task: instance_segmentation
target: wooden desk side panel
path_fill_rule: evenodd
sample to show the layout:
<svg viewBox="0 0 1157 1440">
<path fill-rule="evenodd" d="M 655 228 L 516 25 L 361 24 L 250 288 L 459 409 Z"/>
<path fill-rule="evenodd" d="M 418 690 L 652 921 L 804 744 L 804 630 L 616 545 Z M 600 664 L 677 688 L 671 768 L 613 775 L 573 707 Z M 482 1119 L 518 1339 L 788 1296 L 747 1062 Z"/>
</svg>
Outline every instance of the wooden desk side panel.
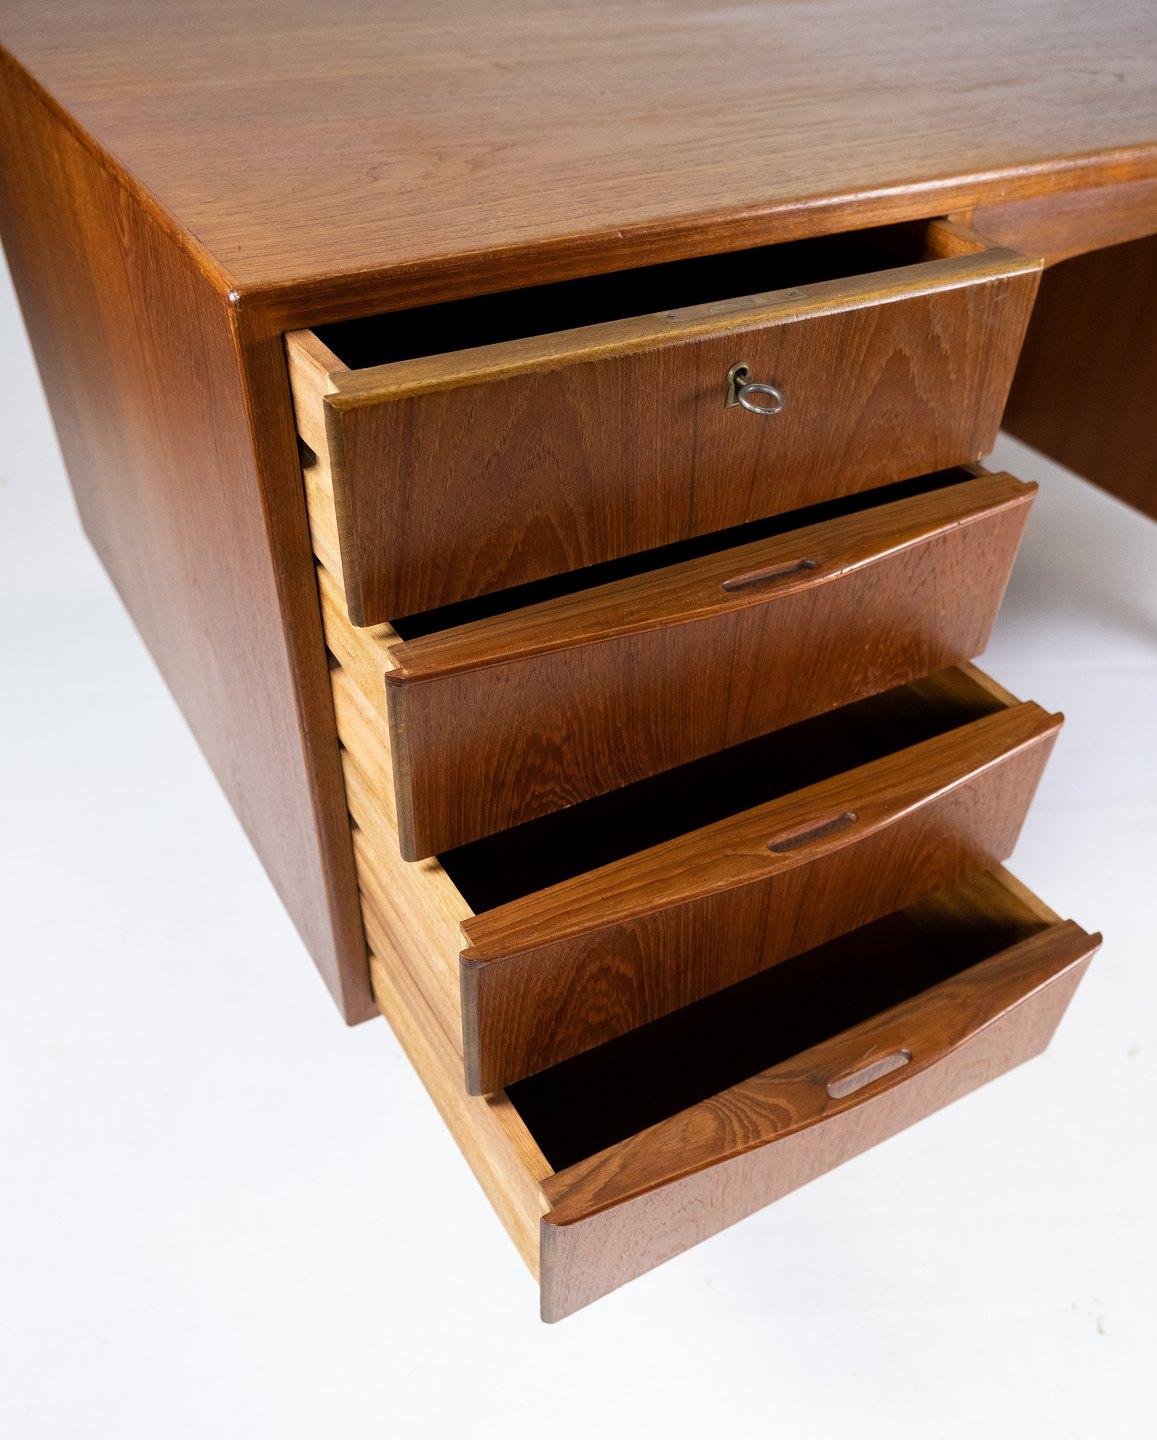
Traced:
<svg viewBox="0 0 1157 1440">
<path fill-rule="evenodd" d="M 1067 260 L 1044 274 L 1004 418 L 1005 429 L 1119 498 L 1157 519 L 1157 296 L 1157 238 L 1157 234 Z"/>
<path fill-rule="evenodd" d="M 313 570 L 280 343 L 244 337 L 229 299 L 117 178 L 52 115 L 9 64 L 0 62 L 0 228 L 86 532 L 94 544 L 346 1018 L 352 1022 L 373 1013 Z"/>
</svg>

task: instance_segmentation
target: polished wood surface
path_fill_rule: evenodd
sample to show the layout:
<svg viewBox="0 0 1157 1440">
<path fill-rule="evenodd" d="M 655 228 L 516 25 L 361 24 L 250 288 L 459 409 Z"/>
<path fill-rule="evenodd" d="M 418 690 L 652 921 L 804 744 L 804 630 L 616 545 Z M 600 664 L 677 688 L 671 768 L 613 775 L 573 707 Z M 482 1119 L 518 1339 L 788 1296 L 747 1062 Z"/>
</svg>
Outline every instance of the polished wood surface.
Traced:
<svg viewBox="0 0 1157 1440">
<path fill-rule="evenodd" d="M 214 261 L 226 286 L 317 309 L 362 301 L 370 286 L 404 300 L 437 287 L 462 293 L 527 281 L 528 272 L 596 270 L 971 207 L 989 198 L 1078 189 L 1157 169 L 1152 100 L 1157 68 L 1157 38 L 1145 0 L 982 0 L 949 9 L 903 0 L 882 9 L 854 0 L 806 0 L 706 8 L 661 0 L 641 4 L 475 3 L 358 0 L 326 9 L 304 0 L 202 0 L 194 6 L 141 0 L 4 0 L 0 40 L 94 139 Z"/>
<path fill-rule="evenodd" d="M 961 222 L 994 242 L 1042 258 L 1046 266 L 1094 250 L 1116 246 L 1157 232 L 1157 177 L 1147 177 L 1112 186 L 1066 194 L 1051 194 L 986 205 L 960 217 Z"/>
<path fill-rule="evenodd" d="M 370 956 L 371 974 L 377 1002 L 525 1263 L 537 1279 L 539 1271 L 539 1222 L 547 1206 L 540 1185 L 552 1172 L 532 1136 L 504 1094 L 476 1098 L 463 1093 L 458 1062 L 404 963 L 392 949 Z"/>
<path fill-rule="evenodd" d="M 382 921 L 393 938 L 393 951 L 401 953 L 445 1033 L 461 1054 L 463 1038 L 459 956 L 463 945 L 462 926 L 473 912 L 437 858 L 411 865 L 399 859 L 395 833 L 374 789 L 351 752 L 342 751 L 363 911 L 373 912 L 366 929 L 380 933 L 373 920 Z"/>
<path fill-rule="evenodd" d="M 262 487 L 272 472 L 293 484 L 296 466 L 280 345 L 254 337 L 182 247 L 4 65 L 0 70 L 0 228 L 84 525 L 346 1018 L 361 1019 L 372 1013 L 340 773 L 332 741 L 332 714 L 303 509 L 293 490 L 277 505 Z"/>
<path fill-rule="evenodd" d="M 983 4 L 944 19 L 909 1 L 866 26 L 859 5 L 804 3 L 785 32 L 777 10 L 751 5 L 721 16 L 665 7 L 503 7 L 497 12 L 358 4 L 325 15 L 297 0 L 244 7 L 218 0 L 194 7 L 105 0 L 6 0 L 0 12 L 0 80 L 9 121 L 3 168 L 5 238 L 88 525 L 123 537 L 123 558 L 99 541 L 131 608 L 348 1019 L 370 1013 L 368 978 L 304 524 L 301 471 L 295 462 L 280 333 L 464 295 L 945 213 L 985 217 L 1024 201 L 1046 206 L 1047 224 L 991 226 L 993 239 L 1022 234 L 1036 255 L 1060 232 L 1067 253 L 1140 231 L 1157 174 L 1151 110 L 1154 40 L 1143 5 Z M 118 375 L 168 343 L 151 332 L 153 296 L 159 315 L 196 311 L 206 342 L 157 361 L 157 379 L 175 378 L 146 414 L 117 408 Z M 114 257 L 124 279 L 102 299 L 91 290 L 108 278 L 87 256 L 89 235 L 98 255 L 144 233 L 171 275 L 135 276 L 145 251 Z M 65 353 L 127 324 L 111 314 L 112 295 L 126 296 L 137 330 L 124 366 Z M 341 93 L 340 106 L 291 104 L 285 74 L 301 80 L 295 94 Z M 134 491 L 151 493 L 150 541 L 135 523 Z M 229 539 L 201 523 L 218 495 Z M 203 582 L 232 556 L 217 594 Z M 1037 57 L 1027 70 L 1016 57 L 1018 44 Z M 259 623 L 273 592 L 274 628 Z M 522 108 L 541 88 L 552 104 Z M 114 464 L 96 455 L 106 436 Z"/>
<path fill-rule="evenodd" d="M 943 472 L 922 489 L 895 487 L 876 492 L 854 509 L 837 508 L 832 519 L 821 518 L 826 507 L 801 512 L 804 518 L 816 515 L 816 524 L 796 524 L 797 511 L 774 529 L 771 538 L 729 543 L 747 531 L 727 532 L 699 557 L 680 561 L 677 547 L 670 562 L 628 574 L 626 578 L 562 593 L 558 598 L 502 610 L 492 616 L 436 630 L 390 646 L 385 674 L 399 690 L 520 660 L 531 660 L 559 651 L 750 610 L 758 610 L 784 595 L 811 592 L 829 582 L 837 593 L 852 574 L 957 531 L 977 530 L 977 552 L 961 564 L 953 596 L 968 590 L 967 576 L 983 564 L 984 551 L 994 538 L 980 522 L 1000 516 L 1022 524 L 1037 488 L 1004 472 L 975 474 L 976 468 Z M 359 628 L 357 637 L 374 634 Z"/>
<path fill-rule="evenodd" d="M 291 372 L 302 435 L 327 463 L 333 490 L 347 604 L 354 624 L 372 624 L 978 458 L 992 448 L 1037 284 L 1038 263 L 962 235 L 951 226 L 931 225 L 921 241 L 937 259 L 835 279 L 359 370 L 321 369 L 313 335 L 290 336 Z M 727 375 L 738 362 L 784 393 L 782 413 L 761 416 L 725 403 Z M 863 264 L 880 263 L 866 243 Z M 785 263 L 780 283 L 791 284 L 792 266 Z M 686 282 L 672 281 L 672 305 Z"/>
<path fill-rule="evenodd" d="M 672 1117 L 544 1181 L 543 1189 L 550 1207 L 543 1219 L 540 1267 L 543 1319 L 558 1320 L 953 1101 L 1046 1048 L 1100 940 L 1070 921 L 1049 927 L 905 1003 Z M 863 1077 L 875 1076 L 849 1092 L 835 1082 Z M 878 1063 L 900 1057 L 906 1060 L 893 1069 Z"/>
<path fill-rule="evenodd" d="M 85 524 L 348 1020 L 385 1012 L 558 1318 L 1015 1064 L 1045 1044 L 1096 942 L 1005 878 L 975 874 L 1010 849 L 1060 722 L 966 667 L 821 715 L 846 696 L 832 636 L 858 648 L 859 684 L 878 686 L 982 644 L 1028 501 L 1004 479 L 968 482 L 991 503 L 963 516 L 914 507 L 901 525 L 847 528 L 854 565 L 762 547 L 736 576 L 692 568 L 521 614 L 419 637 L 426 610 L 978 458 L 993 440 L 1041 264 L 1152 233 L 1157 177 L 1157 33 L 1141 0 L 984 0 L 949 13 L 901 0 L 884 11 L 850 0 L 697 8 L 666 0 L 636 4 L 348 4 L 5 0 L 0 9 L 0 224 Z M 1072 463 L 1147 504 L 1149 352 L 1134 315 L 1152 291 L 1151 249 L 1053 270 L 1008 415 Z M 712 273 L 890 242 L 869 227 L 923 236 L 919 254 L 652 303 L 456 342 L 374 352 L 382 336 L 450 334 L 441 302 L 524 315 L 559 281 L 573 297 L 640 289 L 677 262 Z M 753 650 L 790 605 L 797 694 L 761 695 Z M 786 392 L 784 413 L 760 418 L 723 405 L 724 376 L 737 361 Z M 681 751 L 646 708 L 657 642 L 672 648 L 661 709 L 687 715 Z M 538 793 L 485 795 L 499 755 L 522 774 L 543 745 Z M 1092 378 L 1059 401 L 1053 382 L 1067 343 L 1088 343 Z M 472 720 L 458 772 L 435 774 L 455 704 Z M 774 602 L 746 589 L 778 565 L 799 564 Z M 480 837 L 413 865 L 401 856 L 473 834 Z M 1090 424 L 1080 436 L 1057 411 L 1085 404 Z M 589 754 L 572 739 L 601 704 Z M 611 747 L 612 721 L 639 743 Z"/>
<path fill-rule="evenodd" d="M 399 643 L 392 626 L 355 629 L 345 621 L 337 585 L 323 577 L 326 628 L 371 704 L 389 708 L 402 852 L 411 860 L 447 849 L 978 654 L 986 647 L 1035 490 L 1007 475 L 962 476 L 957 483 L 658 569 Z"/>
<path fill-rule="evenodd" d="M 414 866 L 400 859 L 389 781 L 389 730 L 342 669 L 333 676 L 362 890 L 377 919 L 401 918 L 392 933 L 446 1034 L 461 1051 L 468 1089 L 486 1093 L 700 998 L 1009 855 L 1061 722 L 1035 705 L 1019 703 L 976 671 L 950 671 L 772 737 L 757 758 L 742 748 L 714 760 L 700 780 L 679 771 L 613 797 L 613 807 L 579 807 L 551 817 L 549 834 L 534 825 Z"/>
<path fill-rule="evenodd" d="M 1005 415 L 1007 430 L 1157 520 L 1157 234 L 1068 261 L 1047 272 L 1030 326 Z"/>
<path fill-rule="evenodd" d="M 540 1278 L 544 1319 L 558 1320 L 920 1119 L 1033 1055 L 1046 1045 L 1099 941 L 1046 907 L 1002 870 L 935 896 L 807 956 L 800 989 L 784 988 L 778 1013 L 763 1015 L 760 998 L 738 991 L 710 1016 L 680 1011 L 680 1029 L 645 1040 L 634 1064 L 654 1068 L 641 1097 L 618 1091 L 630 1063 L 592 1051 L 574 1076 L 545 1077 L 537 1101 L 519 1087 L 487 1098 L 461 1092 L 456 1055 L 415 982 L 408 956 L 391 946 L 371 959 L 378 1002 L 533 1274 Z M 786 1057 L 686 1105 L 685 1072 L 725 1073 L 770 1044 Z M 827 988 L 831 1018 L 816 1014 L 812 988 L 849 973 L 859 976 L 863 994 L 847 1004 L 842 987 Z M 633 1111 L 661 1116 L 604 1146 L 599 1126 L 629 1127 Z M 733 1057 L 727 1015 L 748 1014 L 740 1054 Z M 553 1166 L 542 1146 L 579 1156 Z M 701 1052 L 718 1048 L 719 1063 Z M 866 1016 L 846 1025 L 839 1016 Z"/>
<path fill-rule="evenodd" d="M 468 1089 L 482 1094 L 616 1036 L 832 938 L 1010 854 L 1059 729 L 1061 719 L 1028 705 L 985 717 L 967 726 L 583 875 L 465 920 L 462 983 L 464 1058 Z"/>
</svg>

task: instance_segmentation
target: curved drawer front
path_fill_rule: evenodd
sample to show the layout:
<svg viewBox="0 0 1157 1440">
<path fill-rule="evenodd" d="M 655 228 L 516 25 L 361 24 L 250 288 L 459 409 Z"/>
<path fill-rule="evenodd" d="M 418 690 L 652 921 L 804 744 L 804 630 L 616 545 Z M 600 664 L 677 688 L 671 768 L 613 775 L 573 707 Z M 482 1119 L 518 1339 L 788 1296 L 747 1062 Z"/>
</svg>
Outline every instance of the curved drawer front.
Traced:
<svg viewBox="0 0 1157 1440">
<path fill-rule="evenodd" d="M 318 458 L 314 489 L 334 506 L 340 568 L 350 616 L 357 624 L 372 624 L 978 458 L 992 447 L 1038 281 L 1039 262 L 993 247 L 945 222 L 933 222 L 912 242 L 910 228 L 893 258 L 932 257 L 890 268 L 877 250 L 835 266 L 837 277 L 793 285 L 793 263 L 767 251 L 766 279 L 759 292 L 641 315 L 467 349 L 351 369 L 318 335 L 301 331 L 288 339 L 299 430 Z M 729 271 L 764 274 L 751 255 L 715 258 L 724 294 Z M 355 338 L 350 355 L 374 354 L 374 345 Z M 733 379 L 738 366 L 756 388 L 744 393 Z M 676 276 L 670 290 L 676 307 L 688 284 Z M 390 317 L 381 317 L 382 342 L 388 355 Z"/>
<path fill-rule="evenodd" d="M 404 946 L 373 954 L 374 985 L 380 1004 L 529 1268 L 541 1281 L 543 1318 L 558 1320 L 1037 1054 L 1047 1044 L 1100 939 L 1057 917 L 1004 872 L 980 874 L 678 1013 L 492 1096 L 463 1095 L 458 1056 L 416 981 L 422 954 Z"/>
<path fill-rule="evenodd" d="M 400 859 L 390 786 L 388 729 L 343 670 L 335 672 L 334 693 L 371 947 L 388 948 L 392 931 L 416 932 L 428 998 L 463 1058 L 467 1086 L 473 1093 L 488 1093 L 700 999 L 1008 856 L 1062 720 L 1034 704 L 1018 702 L 977 671 L 954 669 L 886 692 L 416 865 Z"/>
<path fill-rule="evenodd" d="M 610 1039 L 906 904 L 921 895 L 1010 855 L 1061 722 L 1027 703 L 973 723 L 469 919 L 462 926 L 470 946 L 462 954 L 463 1035 L 468 1088 L 484 1093 Z"/>
<path fill-rule="evenodd" d="M 1070 921 L 1052 926 L 822 1044 L 804 1051 L 545 1180 L 542 1189 L 551 1208 L 542 1219 L 540 1268 L 543 1318 L 557 1320 L 869 1148 L 1045 1049 L 1099 941 Z"/>
<path fill-rule="evenodd" d="M 981 475 L 832 519 L 396 644 L 374 630 L 351 630 L 345 644 L 360 649 L 359 670 L 389 705 L 402 852 L 410 859 L 437 853 L 978 655 L 987 644 L 1035 490 L 1007 475 Z"/>
</svg>

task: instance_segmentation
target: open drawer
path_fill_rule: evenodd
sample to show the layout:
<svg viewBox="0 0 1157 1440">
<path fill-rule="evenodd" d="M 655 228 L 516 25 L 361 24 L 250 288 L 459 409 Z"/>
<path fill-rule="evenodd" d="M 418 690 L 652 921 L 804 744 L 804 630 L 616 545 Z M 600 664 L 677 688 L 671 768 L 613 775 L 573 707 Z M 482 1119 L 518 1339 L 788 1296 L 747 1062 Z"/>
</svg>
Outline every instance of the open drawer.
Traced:
<svg viewBox="0 0 1157 1440">
<path fill-rule="evenodd" d="M 408 860 L 438 853 L 980 654 L 998 611 L 1036 486 L 971 466 L 937 474 L 508 592 L 362 630 L 348 623 L 337 582 L 323 565 L 320 580 L 327 643 L 369 703 L 389 719 L 400 850 Z"/>
<path fill-rule="evenodd" d="M 665 1261 L 1031 1057 L 1046 1046 L 1099 940 L 1053 914 L 1006 873 L 979 875 L 494 1096 L 463 1096 L 454 1048 L 414 982 L 404 949 L 376 953 L 371 962 L 377 999 L 526 1262 L 540 1279 L 542 1318 L 555 1321 Z"/>
<path fill-rule="evenodd" d="M 612 1039 L 1009 856 L 1062 720 L 1031 703 L 1021 703 L 972 668 L 941 672 L 423 862 L 408 864 L 399 858 L 388 773 L 388 732 L 339 668 L 332 674 L 366 928 L 371 950 L 410 947 L 415 977 L 462 1057 L 468 1090 L 486 1093 Z"/>
<path fill-rule="evenodd" d="M 976 459 L 992 448 L 1038 282 L 1039 262 L 997 247 L 946 221 L 933 220 L 676 263 L 363 319 L 288 336 L 289 367 L 312 511 L 328 513 L 336 551 L 330 562 L 355 624 L 372 624 Z"/>
</svg>

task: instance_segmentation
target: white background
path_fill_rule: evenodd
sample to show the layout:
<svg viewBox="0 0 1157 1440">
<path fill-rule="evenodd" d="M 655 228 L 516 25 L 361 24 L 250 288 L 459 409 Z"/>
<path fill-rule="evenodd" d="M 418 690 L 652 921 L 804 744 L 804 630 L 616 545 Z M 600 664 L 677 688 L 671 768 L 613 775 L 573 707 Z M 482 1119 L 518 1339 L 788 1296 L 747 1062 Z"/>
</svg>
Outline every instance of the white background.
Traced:
<svg viewBox="0 0 1157 1440">
<path fill-rule="evenodd" d="M 384 1023 L 347 1031 L 78 526 L 24 332 L 7 285 L 0 292 L 0 1123 L 0 1433 L 6 1440 L 259 1437 L 708 1435 L 1129 1440 L 1157 1435 L 1157 967 L 1152 924 L 1157 861 L 1157 527 L 1012 442 L 1002 441 L 995 461 L 1041 483 L 1025 546 L 985 665 L 1007 686 L 1069 716 L 1013 862 L 1017 873 L 1055 907 L 1108 937 L 1049 1054 L 554 1328 L 539 1325 L 534 1286 Z"/>
</svg>

